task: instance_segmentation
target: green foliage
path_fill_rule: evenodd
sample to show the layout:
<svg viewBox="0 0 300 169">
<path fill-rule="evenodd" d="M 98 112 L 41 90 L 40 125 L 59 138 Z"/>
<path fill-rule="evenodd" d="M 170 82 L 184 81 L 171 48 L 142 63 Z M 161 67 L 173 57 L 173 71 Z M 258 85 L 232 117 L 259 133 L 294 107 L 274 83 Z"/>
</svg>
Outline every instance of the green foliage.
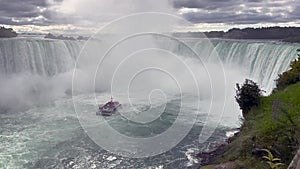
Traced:
<svg viewBox="0 0 300 169">
<path fill-rule="evenodd" d="M 262 91 L 256 83 L 251 80 L 247 79 L 246 79 L 243 85 L 241 86 L 238 84 L 236 84 L 237 89 L 235 98 L 240 107 L 240 108 L 243 112 L 244 117 L 246 113 L 248 113 L 252 107 L 257 106 L 260 104 L 260 99 L 262 95 Z"/>
<path fill-rule="evenodd" d="M 292 104 L 287 104 L 281 99 L 275 99 L 274 101 L 273 99 L 272 114 L 272 119 L 278 123 L 280 123 L 278 125 L 286 126 L 286 124 L 289 124 L 287 129 L 285 133 L 283 133 L 283 136 L 285 136 L 288 138 L 289 146 L 294 146 L 299 144 L 299 139 L 297 136 L 296 132 L 299 128 L 300 126 L 295 121 L 293 118 L 294 118 L 294 112 L 288 110 L 294 107 L 294 105 Z"/>
<path fill-rule="evenodd" d="M 274 169 L 286 167 L 282 162 L 289 164 L 296 153 L 300 145 L 300 84 L 299 80 L 300 64 L 300 55 L 299 58 L 291 63 L 291 69 L 285 73 L 283 73 L 277 81 L 277 90 L 271 95 L 267 97 L 261 97 L 261 91 L 253 81 L 248 80 L 241 86 L 237 84 L 237 94 L 236 99 L 243 111 L 244 119 L 238 136 L 231 141 L 224 149 L 225 153 L 219 156 L 216 161 L 218 163 L 225 163 L 229 161 L 239 161 L 239 165 L 238 168 L 251 169 Z M 269 148 L 264 150 L 266 154 L 261 154 L 261 150 L 265 147 Z M 266 161 L 262 160 L 262 155 L 266 155 L 263 157 Z M 250 102 L 256 99 L 257 102 Z M 280 156 L 280 159 L 273 155 Z"/>
<path fill-rule="evenodd" d="M 281 90 L 285 88 L 289 85 L 294 84 L 300 81 L 300 55 L 299 58 L 293 61 L 290 65 L 291 69 L 279 75 L 279 77 L 276 81 L 276 87 L 275 91 Z"/>
<path fill-rule="evenodd" d="M 276 158 L 278 155 L 283 163 L 289 164 L 299 147 L 300 133 L 300 82 L 287 87 L 283 90 L 277 92 L 267 97 L 261 97 L 260 105 L 251 109 L 249 113 L 245 115 L 244 122 L 243 122 L 239 136 L 225 147 L 225 153 L 220 156 L 217 161 L 219 163 L 223 163 L 230 161 L 238 160 L 241 162 L 241 166 L 246 169 L 252 169 L 256 168 L 261 169 L 269 169 L 270 165 L 265 162 L 261 158 L 256 152 L 257 149 L 267 148 L 273 152 L 276 152 Z M 283 168 L 286 166 L 281 166 L 279 168 Z"/>
<path fill-rule="evenodd" d="M 271 169 L 275 169 L 279 167 L 285 165 L 279 161 L 281 161 L 281 159 L 279 158 L 274 157 L 270 150 L 266 149 L 262 149 L 262 151 L 264 151 L 269 155 L 261 157 L 267 160 L 267 164 L 269 165 Z"/>
</svg>

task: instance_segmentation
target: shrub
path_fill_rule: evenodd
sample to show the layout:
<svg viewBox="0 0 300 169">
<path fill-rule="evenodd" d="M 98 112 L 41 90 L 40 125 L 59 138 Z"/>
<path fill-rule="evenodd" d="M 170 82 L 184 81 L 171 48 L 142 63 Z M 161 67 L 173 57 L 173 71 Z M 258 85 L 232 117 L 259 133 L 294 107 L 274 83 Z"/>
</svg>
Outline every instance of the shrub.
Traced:
<svg viewBox="0 0 300 169">
<path fill-rule="evenodd" d="M 243 85 L 241 86 L 238 84 L 236 84 L 237 87 L 236 94 L 235 98 L 241 109 L 244 117 L 245 117 L 245 114 L 248 113 L 251 108 L 260 104 L 260 99 L 262 95 L 262 91 L 256 83 L 251 80 L 247 79 L 246 79 Z"/>
<path fill-rule="evenodd" d="M 294 84 L 300 81 L 300 55 L 299 58 L 293 61 L 290 65 L 291 69 L 279 75 L 279 77 L 276 81 L 276 87 L 275 91 L 281 90 L 287 87 L 288 85 L 293 84 Z"/>
</svg>

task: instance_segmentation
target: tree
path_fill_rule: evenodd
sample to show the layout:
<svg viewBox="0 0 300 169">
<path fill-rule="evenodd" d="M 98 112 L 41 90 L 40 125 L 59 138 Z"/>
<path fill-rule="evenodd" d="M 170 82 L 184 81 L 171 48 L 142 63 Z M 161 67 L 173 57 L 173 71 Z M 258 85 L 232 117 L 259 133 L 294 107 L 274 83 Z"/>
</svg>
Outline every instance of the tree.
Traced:
<svg viewBox="0 0 300 169">
<path fill-rule="evenodd" d="M 256 83 L 249 79 L 246 79 L 243 85 L 241 85 L 237 83 L 236 86 L 237 87 L 236 94 L 235 98 L 241 109 L 244 117 L 249 112 L 252 107 L 257 106 L 260 104 L 260 99 L 262 95 L 262 91 Z"/>
<path fill-rule="evenodd" d="M 17 37 L 17 33 L 11 28 L 0 27 L 0 38 L 6 38 Z"/>
</svg>

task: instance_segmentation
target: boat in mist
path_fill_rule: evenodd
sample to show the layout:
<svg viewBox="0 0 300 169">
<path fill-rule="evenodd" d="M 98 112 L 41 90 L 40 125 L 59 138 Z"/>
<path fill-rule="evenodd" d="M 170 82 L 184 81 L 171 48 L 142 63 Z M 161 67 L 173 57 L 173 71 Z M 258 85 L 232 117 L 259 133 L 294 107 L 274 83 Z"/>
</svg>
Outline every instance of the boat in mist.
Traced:
<svg viewBox="0 0 300 169">
<path fill-rule="evenodd" d="M 121 107 L 121 104 L 118 102 L 113 100 L 112 96 L 111 99 L 111 100 L 104 105 L 103 106 L 99 106 L 99 110 L 96 113 L 96 115 L 109 116 L 110 116 L 117 111 L 117 109 Z"/>
</svg>

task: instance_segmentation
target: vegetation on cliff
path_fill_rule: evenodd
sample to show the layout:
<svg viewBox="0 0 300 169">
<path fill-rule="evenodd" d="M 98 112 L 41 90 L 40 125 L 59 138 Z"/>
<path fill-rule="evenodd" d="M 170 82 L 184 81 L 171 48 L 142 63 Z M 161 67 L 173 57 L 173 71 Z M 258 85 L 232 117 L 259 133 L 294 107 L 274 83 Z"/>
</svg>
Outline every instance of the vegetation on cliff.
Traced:
<svg viewBox="0 0 300 169">
<path fill-rule="evenodd" d="M 0 27 L 0 38 L 6 38 L 17 37 L 18 34 L 11 28 Z"/>
<path fill-rule="evenodd" d="M 235 98 L 240 107 L 241 111 L 242 109 L 243 116 L 244 116 L 249 112 L 252 107 L 259 106 L 260 102 L 260 99 L 262 95 L 262 91 L 257 84 L 253 81 L 249 79 L 246 79 L 243 85 L 237 84 L 236 85 L 237 87 L 236 94 Z"/>
<path fill-rule="evenodd" d="M 287 168 L 287 167 L 295 154 L 299 146 L 300 132 L 300 82 L 287 87 L 283 90 L 277 92 L 268 97 L 263 97 L 261 101 L 261 105 L 250 110 L 244 118 L 242 127 L 240 132 L 236 138 L 224 148 L 224 153 L 218 157 L 215 162 L 216 164 L 229 162 L 230 161 L 235 161 L 235 166 L 231 168 L 240 168 L 251 169 L 255 168 L 268 169 L 271 167 L 266 163 L 268 162 L 261 157 L 266 154 L 261 151 L 263 149 L 267 149 L 271 151 L 273 155 L 281 159 L 281 162 L 285 164 L 282 168 Z"/>
<path fill-rule="evenodd" d="M 300 81 L 300 56 L 299 54 L 299 58 L 293 61 L 290 65 L 291 69 L 279 75 L 279 77 L 276 81 L 276 89 L 275 87 L 274 92 L 279 91 L 277 90 L 282 90 L 288 86 L 292 84 L 294 84 Z M 297 50 L 300 52 L 300 49 Z"/>
<path fill-rule="evenodd" d="M 260 104 L 257 106 L 253 106 L 248 113 L 244 114 L 243 122 L 239 133 L 222 150 L 222 154 L 215 158 L 213 165 L 206 166 L 200 168 L 213 168 L 228 164 L 230 168 L 238 168 L 253 169 L 257 168 L 261 169 L 280 168 L 287 168 L 292 159 L 296 153 L 300 145 L 300 87 L 299 76 L 291 76 L 295 72 L 300 73 L 300 58 L 291 63 L 291 69 L 286 72 L 281 74 L 277 80 L 277 90 L 270 96 L 260 98 Z"/>
</svg>

